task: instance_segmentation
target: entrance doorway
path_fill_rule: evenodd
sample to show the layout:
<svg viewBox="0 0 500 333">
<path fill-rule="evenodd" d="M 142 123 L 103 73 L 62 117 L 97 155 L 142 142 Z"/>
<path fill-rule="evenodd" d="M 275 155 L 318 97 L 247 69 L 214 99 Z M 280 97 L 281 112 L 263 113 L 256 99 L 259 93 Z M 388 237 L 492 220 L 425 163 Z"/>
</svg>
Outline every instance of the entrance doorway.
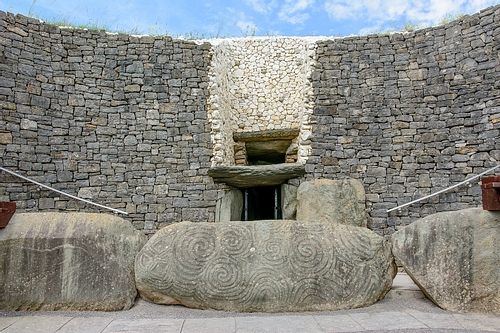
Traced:
<svg viewBox="0 0 500 333">
<path fill-rule="evenodd" d="M 241 220 L 244 221 L 263 220 L 278 219 L 282 219 L 281 196 L 281 185 L 276 186 L 268 186 L 248 188 L 242 189 L 243 199 L 243 207 Z"/>
</svg>

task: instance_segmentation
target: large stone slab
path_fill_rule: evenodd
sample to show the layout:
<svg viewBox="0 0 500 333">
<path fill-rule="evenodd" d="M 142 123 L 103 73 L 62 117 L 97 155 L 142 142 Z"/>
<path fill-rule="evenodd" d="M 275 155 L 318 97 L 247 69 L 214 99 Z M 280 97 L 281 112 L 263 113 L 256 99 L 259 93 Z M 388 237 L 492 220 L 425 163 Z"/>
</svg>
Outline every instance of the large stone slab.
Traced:
<svg viewBox="0 0 500 333">
<path fill-rule="evenodd" d="M 379 236 L 365 228 L 318 222 L 306 222 L 281 220 L 263 221 L 246 222 L 197 223 L 185 222 L 169 226 L 158 231 L 139 253 L 136 259 L 136 283 L 142 299 L 161 304 L 182 304 L 189 307 L 233 311 L 263 311 L 267 312 L 332 310 L 356 308 L 370 305 L 383 297 L 391 287 L 395 271 L 390 245 Z"/>
<path fill-rule="evenodd" d="M 297 220 L 305 220 L 325 222 L 332 222 L 363 227 L 367 226 L 365 202 L 365 192 L 363 186 L 360 181 L 353 179 L 336 180 L 324 179 L 317 179 L 303 183 L 298 187 L 297 198 Z"/>
<path fill-rule="evenodd" d="M 208 170 L 208 174 L 213 178 L 215 182 L 225 183 L 231 186 L 242 188 L 261 186 L 269 186 L 280 185 L 289 179 L 301 176 L 305 173 L 305 166 L 297 163 L 282 163 L 280 164 L 245 166 L 219 166 L 213 167 Z"/>
<path fill-rule="evenodd" d="M 5 229 L 0 230 L 0 309 L 13 310 L 87 310 L 110 311 L 128 309 L 133 305 L 137 294 L 135 285 L 134 268 L 135 256 L 146 241 L 146 237 L 134 229 L 131 223 L 115 216 L 106 214 L 72 213 L 17 213 Z"/>
<path fill-rule="evenodd" d="M 474 208 L 459 211 L 439 213 L 425 217 L 400 230 L 393 234 L 392 241 L 393 253 L 401 262 L 407 272 L 426 295 L 435 303 L 442 308 L 450 311 L 500 313 L 500 212 L 486 211 Z"/>
</svg>

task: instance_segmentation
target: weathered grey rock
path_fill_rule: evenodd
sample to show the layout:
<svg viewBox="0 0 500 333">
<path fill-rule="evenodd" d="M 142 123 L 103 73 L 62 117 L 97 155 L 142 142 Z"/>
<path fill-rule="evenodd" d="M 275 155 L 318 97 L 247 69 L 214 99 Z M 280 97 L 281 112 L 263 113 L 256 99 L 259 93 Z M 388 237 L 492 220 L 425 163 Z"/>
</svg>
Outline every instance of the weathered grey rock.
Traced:
<svg viewBox="0 0 500 333">
<path fill-rule="evenodd" d="M 382 298 L 391 287 L 395 268 L 389 245 L 383 238 L 365 228 L 318 222 L 307 222 L 283 220 L 263 220 L 247 222 L 195 223 L 184 222 L 166 227 L 157 232 L 139 253 L 136 259 L 136 283 L 142 299 L 161 304 L 182 304 L 189 307 L 233 311 L 263 311 L 267 312 L 288 311 L 310 311 L 346 309 L 367 306 Z"/>
<path fill-rule="evenodd" d="M 74 213 L 17 213 L 5 229 L 0 230 L 0 309 L 11 310 L 87 310 L 110 311 L 127 309 L 132 306 L 137 295 L 134 276 L 134 258 L 146 241 L 146 237 L 134 229 L 132 225 L 121 218 L 106 214 Z"/>
<path fill-rule="evenodd" d="M 213 178 L 215 182 L 221 182 L 233 186 L 241 188 L 260 186 L 270 186 L 279 185 L 289 179 L 301 176 L 305 173 L 305 168 L 303 164 L 289 163 L 283 163 L 281 164 L 248 166 L 219 166 L 213 167 L 208 170 L 208 174 Z"/>
<path fill-rule="evenodd" d="M 254 141 L 277 140 L 287 140 L 287 139 L 291 140 L 298 136 L 301 130 L 297 129 L 279 129 L 277 130 L 266 130 L 262 131 L 242 132 L 237 132 L 233 133 L 233 137 L 235 141 L 250 142 Z"/>
<path fill-rule="evenodd" d="M 365 202 L 365 192 L 363 186 L 358 180 L 352 179 L 339 180 L 321 179 L 315 179 L 315 180 L 302 183 L 298 188 L 297 199 L 297 220 L 305 220 L 325 222 L 331 222 L 366 227 L 367 223 L 366 219 Z"/>
<path fill-rule="evenodd" d="M 237 221 L 241 219 L 242 212 L 243 208 L 243 195 L 241 191 L 237 189 L 233 189 L 225 193 L 223 197 L 217 201 L 216 210 L 216 214 L 215 221 L 218 222 L 233 221 Z"/>
<path fill-rule="evenodd" d="M 281 184 L 281 201 L 282 213 L 283 219 L 296 220 L 297 204 L 297 193 L 298 187 L 293 185 L 287 184 Z"/>
<path fill-rule="evenodd" d="M 392 239 L 393 253 L 401 262 L 407 272 L 420 287 L 424 293 L 440 307 L 449 311 L 500 313 L 500 212 L 488 211 L 474 208 L 459 211 L 439 213 L 421 219 L 393 234 Z"/>
</svg>

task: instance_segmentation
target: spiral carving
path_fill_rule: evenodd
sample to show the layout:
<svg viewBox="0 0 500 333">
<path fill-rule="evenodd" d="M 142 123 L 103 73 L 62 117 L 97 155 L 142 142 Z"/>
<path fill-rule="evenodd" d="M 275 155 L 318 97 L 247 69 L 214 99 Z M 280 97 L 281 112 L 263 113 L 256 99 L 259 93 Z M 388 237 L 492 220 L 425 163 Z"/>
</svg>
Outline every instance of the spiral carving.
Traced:
<svg viewBox="0 0 500 333">
<path fill-rule="evenodd" d="M 203 273 L 203 279 L 205 282 L 201 291 L 207 296 L 211 297 L 213 300 L 234 301 L 241 299 L 245 292 L 242 281 L 243 277 L 242 265 L 239 264 L 235 259 L 228 257 L 220 257 L 210 265 L 207 265 Z"/>
<path fill-rule="evenodd" d="M 194 225 L 181 232 L 177 233 L 172 243 L 173 248 L 172 257 L 176 266 L 184 278 L 188 279 L 197 278 L 202 271 L 206 263 L 215 251 L 215 229 L 208 226 L 198 226 Z"/>
<path fill-rule="evenodd" d="M 140 290 L 141 296 L 154 301 L 161 293 L 192 307 L 237 311 L 294 311 L 343 309 L 371 304 L 369 299 L 378 300 L 388 289 L 392 280 L 391 262 L 392 258 L 390 250 L 375 234 L 365 229 L 325 223 L 286 221 L 255 221 L 251 222 L 210 223 L 191 223 L 185 222 L 160 230 L 141 251 L 137 258 L 139 289 L 144 283 L 149 286 Z"/>
<path fill-rule="evenodd" d="M 242 225 L 231 225 L 222 228 L 219 232 L 219 240 L 221 248 L 226 254 L 230 256 L 234 256 L 249 255 L 252 247 L 252 233 L 248 226 Z"/>
<path fill-rule="evenodd" d="M 262 308 L 262 303 L 269 307 L 280 307 L 284 304 L 287 304 L 290 296 L 291 288 L 290 282 L 287 276 L 281 275 L 275 270 L 271 268 L 264 268 L 254 272 L 250 275 L 247 290 L 242 303 L 247 311 L 256 311 Z"/>
<path fill-rule="evenodd" d="M 286 266 L 288 264 L 289 256 L 288 246 L 282 241 L 284 240 L 280 238 L 274 237 L 272 238 L 264 239 L 259 242 L 258 250 L 261 255 L 268 265 L 272 266 L 276 269 Z"/>
<path fill-rule="evenodd" d="M 329 250 L 318 236 L 314 234 L 308 235 L 298 235 L 292 239 L 292 256 L 294 260 L 291 261 L 292 267 L 299 273 L 311 274 L 312 273 L 324 273 L 328 270 L 331 263 L 330 261 Z"/>
</svg>

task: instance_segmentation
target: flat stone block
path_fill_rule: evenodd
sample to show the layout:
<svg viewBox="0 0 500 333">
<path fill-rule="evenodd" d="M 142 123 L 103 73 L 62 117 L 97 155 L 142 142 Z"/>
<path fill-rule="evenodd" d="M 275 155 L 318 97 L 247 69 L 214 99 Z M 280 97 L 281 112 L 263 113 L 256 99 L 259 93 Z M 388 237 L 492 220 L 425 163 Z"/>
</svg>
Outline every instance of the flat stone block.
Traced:
<svg viewBox="0 0 500 333">
<path fill-rule="evenodd" d="M 324 332 L 312 316 L 290 316 L 282 317 L 278 316 L 268 317 L 236 317 L 236 333 L 282 333 L 297 332 L 320 333 Z"/>
<path fill-rule="evenodd" d="M 71 317 L 45 316 L 27 316 L 22 318 L 6 328 L 2 333 L 50 333 L 58 331 L 62 327 L 71 320 Z"/>
<path fill-rule="evenodd" d="M 0 317 L 0 331 L 1 331 L 8 327 L 12 325 L 16 322 L 22 319 L 22 317 Z"/>
<path fill-rule="evenodd" d="M 231 317 L 227 318 L 206 318 L 186 319 L 182 328 L 182 333 L 197 333 L 201 332 L 206 333 L 234 333 L 236 329 L 236 323 L 235 318 Z"/>
<path fill-rule="evenodd" d="M 423 329 L 428 327 L 414 318 L 410 315 L 399 312 L 383 312 L 379 313 L 354 313 L 349 315 L 366 330 L 384 330 Z"/>
<path fill-rule="evenodd" d="M 113 318 L 109 317 L 77 317 L 72 319 L 68 322 L 61 328 L 56 333 L 100 333 L 112 322 Z"/>
<path fill-rule="evenodd" d="M 352 318 L 348 315 L 336 315 L 334 316 L 314 316 L 314 318 L 321 327 L 325 332 L 354 332 L 365 331 L 365 329 L 361 326 Z"/>
<path fill-rule="evenodd" d="M 410 309 L 405 311 L 406 312 L 413 317 L 430 328 L 439 329 L 464 329 L 464 327 L 455 317 L 452 313 L 434 313 L 422 312 Z"/>
<path fill-rule="evenodd" d="M 179 333 L 181 332 L 184 321 L 183 319 L 137 319 L 135 320 L 115 320 L 110 323 L 102 333 L 121 333 L 130 332 L 167 333 Z"/>
<path fill-rule="evenodd" d="M 500 332 L 500 319 L 498 316 L 490 315 L 473 315 L 457 314 L 453 314 L 454 318 L 466 329 L 471 330 L 476 330 L 496 332 Z"/>
<path fill-rule="evenodd" d="M 305 173 L 305 165 L 294 163 L 281 163 L 281 164 L 247 166 L 219 166 L 213 167 L 208 170 L 208 174 L 213 178 L 215 182 L 224 183 L 234 187 L 243 188 L 262 186 L 270 186 L 279 185 L 289 179 L 299 177 Z"/>
</svg>

